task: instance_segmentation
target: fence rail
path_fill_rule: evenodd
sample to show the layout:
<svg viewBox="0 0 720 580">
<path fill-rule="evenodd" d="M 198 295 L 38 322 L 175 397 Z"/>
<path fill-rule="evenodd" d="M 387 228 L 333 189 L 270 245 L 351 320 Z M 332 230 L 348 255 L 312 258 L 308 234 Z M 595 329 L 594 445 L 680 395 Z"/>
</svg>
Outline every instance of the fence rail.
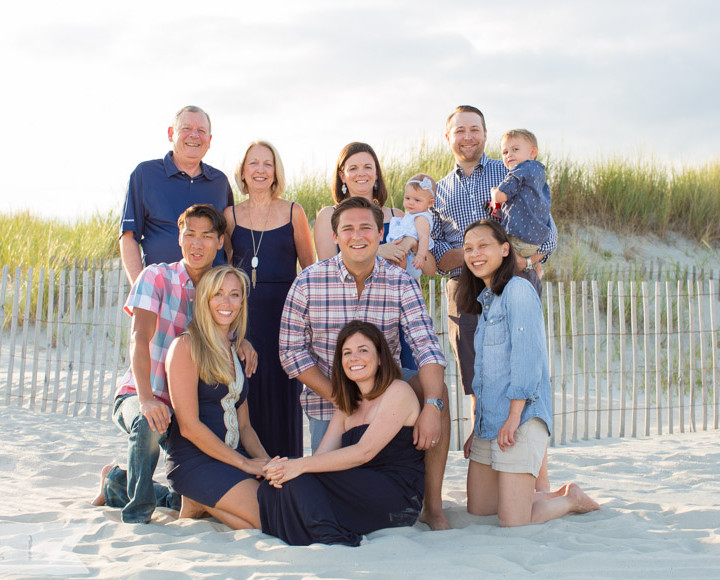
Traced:
<svg viewBox="0 0 720 580">
<path fill-rule="evenodd" d="M 553 392 L 554 431 L 551 444 L 563 444 L 580 439 L 639 436 L 719 428 L 718 373 L 718 284 L 711 277 L 646 281 L 624 280 L 545 283 L 543 300 Z M 115 384 L 128 365 L 127 350 L 129 323 L 121 308 L 129 288 L 121 268 L 111 265 L 91 266 L 81 269 L 51 271 L 3 267 L 0 293 L 0 404 L 74 416 L 110 417 Z M 472 426 L 470 403 L 458 386 L 457 369 L 448 343 L 445 280 L 436 295 L 435 279 L 430 281 L 428 305 L 448 361 L 446 380 L 451 396 L 452 448 L 460 449 Z"/>
<path fill-rule="evenodd" d="M 681 266 L 677 264 L 669 265 L 658 258 L 658 260 L 640 264 L 617 262 L 613 264 L 587 265 L 576 268 L 555 268 L 551 267 L 549 277 L 556 281 L 577 279 L 650 281 L 701 280 L 715 279 L 720 281 L 720 273 L 714 269 L 687 265 Z"/>
</svg>

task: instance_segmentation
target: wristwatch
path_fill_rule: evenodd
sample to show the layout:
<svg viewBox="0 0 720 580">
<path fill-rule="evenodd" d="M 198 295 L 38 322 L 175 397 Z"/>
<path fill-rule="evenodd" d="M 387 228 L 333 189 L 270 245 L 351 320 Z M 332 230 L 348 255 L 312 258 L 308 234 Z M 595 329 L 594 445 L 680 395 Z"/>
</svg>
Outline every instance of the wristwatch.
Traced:
<svg viewBox="0 0 720 580">
<path fill-rule="evenodd" d="M 439 409 L 437 410 L 443 411 L 444 407 L 444 403 L 441 399 L 437 398 L 429 398 L 425 400 L 425 404 L 429 404 L 433 405 Z"/>
<path fill-rule="evenodd" d="M 527 257 L 526 260 L 526 264 L 525 271 L 529 271 L 533 269 L 533 263 L 530 257 Z"/>
</svg>

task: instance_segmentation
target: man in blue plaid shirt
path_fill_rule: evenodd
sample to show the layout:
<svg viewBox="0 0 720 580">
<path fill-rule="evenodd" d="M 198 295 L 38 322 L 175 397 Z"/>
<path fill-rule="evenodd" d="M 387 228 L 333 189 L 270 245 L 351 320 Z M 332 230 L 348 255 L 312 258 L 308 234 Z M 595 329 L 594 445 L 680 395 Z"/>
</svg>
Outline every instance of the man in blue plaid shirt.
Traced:
<svg viewBox="0 0 720 580">
<path fill-rule="evenodd" d="M 446 121 L 446 137 L 456 161 L 454 170 L 438 182 L 436 200 L 432 210 L 435 218 L 432 234 L 435 243 L 432 252 L 437 262 L 439 273 L 449 276 L 447 290 L 449 337 L 455 353 L 465 394 L 472 394 L 472 383 L 475 354 L 473 341 L 477 318 L 458 311 L 455 299 L 457 280 L 463 261 L 462 239 L 465 228 L 474 221 L 491 218 L 487 208 L 491 198 L 491 188 L 499 185 L 508 173 L 502 161 L 488 158 L 484 152 L 487 136 L 485 121 L 482 112 L 474 106 L 463 105 L 456 108 Z M 527 259 L 521 257 L 518 267 L 539 292 L 540 282 L 533 269 L 537 262 L 545 261 L 557 247 L 557 229 L 551 217 L 551 232 L 548 241 L 540 247 L 539 253 Z"/>
</svg>

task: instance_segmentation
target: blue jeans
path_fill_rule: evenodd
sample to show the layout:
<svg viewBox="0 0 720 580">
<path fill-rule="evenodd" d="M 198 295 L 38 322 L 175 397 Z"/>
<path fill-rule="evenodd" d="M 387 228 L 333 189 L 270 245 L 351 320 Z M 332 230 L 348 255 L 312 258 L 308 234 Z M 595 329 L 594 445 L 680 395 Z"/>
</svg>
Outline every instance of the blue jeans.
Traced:
<svg viewBox="0 0 720 580">
<path fill-rule="evenodd" d="M 113 420 L 120 428 L 128 433 L 128 466 L 126 472 L 118 467 L 112 469 L 105 480 L 104 493 L 106 505 L 122 509 L 121 518 L 124 523 L 148 523 L 156 506 L 180 509 L 180 496 L 172 490 L 153 481 L 153 476 L 158 460 L 161 447 L 165 447 L 167 432 L 159 433 L 151 429 L 145 417 L 140 413 L 138 396 L 134 395 L 124 395 L 116 399 L 113 414 Z"/>
<path fill-rule="evenodd" d="M 311 439 L 311 452 L 314 454 L 326 432 L 330 421 L 315 419 L 308 415 L 308 422 Z"/>
</svg>

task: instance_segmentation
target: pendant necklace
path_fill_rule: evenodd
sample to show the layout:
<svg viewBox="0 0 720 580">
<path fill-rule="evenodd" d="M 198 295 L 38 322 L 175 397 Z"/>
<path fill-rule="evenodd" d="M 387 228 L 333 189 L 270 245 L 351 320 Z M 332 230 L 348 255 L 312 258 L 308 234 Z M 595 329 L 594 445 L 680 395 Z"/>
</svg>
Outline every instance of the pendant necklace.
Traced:
<svg viewBox="0 0 720 580">
<path fill-rule="evenodd" d="M 269 220 L 270 210 L 270 205 L 268 208 L 265 223 L 256 247 L 254 235 L 254 231 L 251 217 L 252 211 L 248 211 L 248 215 L 250 223 L 250 230 L 253 247 L 253 256 L 251 260 L 251 282 L 254 289 L 256 286 L 256 280 L 257 278 L 256 269 L 259 263 L 258 254 L 264 234 L 267 228 L 267 224 Z"/>
</svg>

